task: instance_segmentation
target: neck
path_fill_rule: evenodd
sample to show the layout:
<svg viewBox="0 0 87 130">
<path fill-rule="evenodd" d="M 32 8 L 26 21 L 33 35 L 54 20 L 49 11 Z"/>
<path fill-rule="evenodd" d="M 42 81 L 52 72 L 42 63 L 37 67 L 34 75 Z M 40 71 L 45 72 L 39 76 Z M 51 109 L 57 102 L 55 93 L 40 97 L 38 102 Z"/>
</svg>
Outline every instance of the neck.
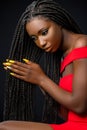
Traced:
<svg viewBox="0 0 87 130">
<path fill-rule="evenodd" d="M 62 39 L 63 37 L 62 43 L 60 49 L 63 50 L 64 54 L 65 55 L 66 55 L 73 49 L 73 45 L 75 40 L 75 33 L 69 31 L 65 29 L 62 29 L 62 36 L 63 34 Z"/>
</svg>

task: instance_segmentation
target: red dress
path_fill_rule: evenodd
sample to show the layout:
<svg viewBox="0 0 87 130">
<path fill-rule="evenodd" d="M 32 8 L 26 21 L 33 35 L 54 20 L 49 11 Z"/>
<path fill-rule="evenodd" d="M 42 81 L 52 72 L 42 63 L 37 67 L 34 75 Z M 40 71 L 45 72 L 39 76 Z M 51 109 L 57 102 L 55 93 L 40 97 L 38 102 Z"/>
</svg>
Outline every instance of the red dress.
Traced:
<svg viewBox="0 0 87 130">
<path fill-rule="evenodd" d="M 75 130 L 73 129 L 82 130 L 87 130 L 87 115 L 86 115 L 82 117 L 71 111 L 70 110 L 68 114 L 68 118 L 67 122 L 66 122 L 62 124 L 50 124 L 51 127 L 55 130 Z M 82 48 L 77 48 L 71 51 L 64 59 L 61 64 L 61 70 L 59 71 L 63 72 L 64 68 L 69 64 L 74 61 L 74 60 L 83 58 L 87 58 L 87 47 L 80 47 Z M 72 92 L 72 84 L 73 74 L 68 74 L 70 75 L 67 75 L 60 79 L 60 81 L 59 86 L 63 88 L 63 89 L 67 91 Z"/>
</svg>

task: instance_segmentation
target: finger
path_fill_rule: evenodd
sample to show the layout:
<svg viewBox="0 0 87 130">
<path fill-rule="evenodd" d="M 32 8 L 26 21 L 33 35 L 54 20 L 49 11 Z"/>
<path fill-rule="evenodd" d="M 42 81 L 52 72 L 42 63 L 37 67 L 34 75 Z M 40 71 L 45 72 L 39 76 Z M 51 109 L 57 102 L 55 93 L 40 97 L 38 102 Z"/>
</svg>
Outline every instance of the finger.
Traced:
<svg viewBox="0 0 87 130">
<path fill-rule="evenodd" d="M 5 67 L 4 68 L 10 69 L 11 71 L 11 67 L 9 66 Z"/>
<path fill-rule="evenodd" d="M 12 67 L 9 69 L 14 70 L 18 70 L 24 72 L 26 72 L 28 68 L 26 65 L 26 67 L 22 65 L 17 64 L 13 64 L 9 67 Z"/>
<path fill-rule="evenodd" d="M 23 61 L 29 65 L 30 65 L 34 62 L 32 62 L 30 60 L 23 58 Z"/>
<path fill-rule="evenodd" d="M 16 61 L 14 61 L 16 62 L 11 65 L 12 66 L 17 67 L 15 66 L 19 67 L 19 69 L 23 69 L 23 68 L 28 69 L 29 67 L 30 66 L 25 63 L 20 62 Z M 20 68 L 20 67 L 21 67 L 21 68 Z"/>
<path fill-rule="evenodd" d="M 27 65 L 24 63 L 12 60 L 10 60 L 8 61 L 3 63 L 4 66 L 8 66 L 17 65 L 21 67 L 27 68 Z"/>
<path fill-rule="evenodd" d="M 3 65 L 6 66 L 10 66 L 12 64 L 8 62 L 4 62 Z"/>
<path fill-rule="evenodd" d="M 9 62 L 5 62 L 3 63 L 5 71 L 6 70 L 8 69 L 16 73 L 23 74 L 24 76 L 24 73 L 28 73 L 26 72 L 30 70 L 28 69 L 31 69 L 31 65 L 27 65 L 27 64 L 16 61 L 12 60 L 9 60 Z"/>
<path fill-rule="evenodd" d="M 23 69 L 14 68 L 12 67 L 8 67 L 8 69 L 17 74 L 21 75 L 22 76 L 26 75 L 27 71 L 28 70 L 24 71 Z"/>
<path fill-rule="evenodd" d="M 18 74 L 11 72 L 10 75 L 14 77 L 19 79 L 24 80 L 24 76 L 22 76 Z"/>
<path fill-rule="evenodd" d="M 5 67 L 3 68 L 6 70 L 9 68 Z"/>
</svg>

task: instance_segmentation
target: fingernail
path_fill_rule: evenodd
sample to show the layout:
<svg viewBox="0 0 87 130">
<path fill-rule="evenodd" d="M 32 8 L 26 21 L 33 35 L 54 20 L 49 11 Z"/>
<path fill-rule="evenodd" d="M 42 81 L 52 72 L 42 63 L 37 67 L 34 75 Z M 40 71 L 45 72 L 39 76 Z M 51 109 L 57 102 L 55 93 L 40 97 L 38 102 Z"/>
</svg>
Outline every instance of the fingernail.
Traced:
<svg viewBox="0 0 87 130">
<path fill-rule="evenodd" d="M 14 76 L 14 73 L 11 72 L 10 75 Z"/>
<path fill-rule="evenodd" d="M 7 63 L 9 60 L 10 59 L 6 59 Z"/>
<path fill-rule="evenodd" d="M 23 61 L 27 62 L 26 63 L 30 61 L 24 58 Z"/>
<path fill-rule="evenodd" d="M 11 66 L 10 65 L 12 64 L 8 62 L 4 62 L 3 65 Z"/>
<path fill-rule="evenodd" d="M 8 62 L 12 63 L 16 62 L 14 60 L 9 60 Z"/>
<path fill-rule="evenodd" d="M 11 69 L 11 67 L 9 66 L 7 66 L 7 69 Z"/>
<path fill-rule="evenodd" d="M 4 67 L 5 70 L 7 70 L 7 67 Z"/>
</svg>

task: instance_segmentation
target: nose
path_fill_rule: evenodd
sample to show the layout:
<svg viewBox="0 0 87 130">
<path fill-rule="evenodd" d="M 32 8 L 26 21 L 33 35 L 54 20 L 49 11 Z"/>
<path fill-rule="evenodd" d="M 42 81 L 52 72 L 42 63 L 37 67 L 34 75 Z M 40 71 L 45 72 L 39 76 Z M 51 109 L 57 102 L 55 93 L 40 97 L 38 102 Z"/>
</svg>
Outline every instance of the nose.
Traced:
<svg viewBox="0 0 87 130">
<path fill-rule="evenodd" d="M 45 38 L 39 37 L 39 44 L 43 49 L 46 45 L 46 41 L 43 39 Z"/>
</svg>

